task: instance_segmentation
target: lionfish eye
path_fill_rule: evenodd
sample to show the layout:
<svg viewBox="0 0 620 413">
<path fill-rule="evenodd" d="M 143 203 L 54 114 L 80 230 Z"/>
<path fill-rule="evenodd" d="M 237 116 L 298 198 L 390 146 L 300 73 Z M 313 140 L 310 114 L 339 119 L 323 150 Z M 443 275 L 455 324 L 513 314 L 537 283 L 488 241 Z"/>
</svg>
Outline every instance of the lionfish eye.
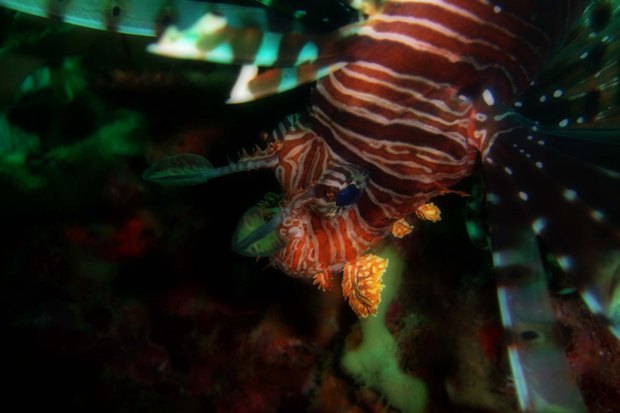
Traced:
<svg viewBox="0 0 620 413">
<path fill-rule="evenodd" d="M 355 184 L 351 184 L 346 187 L 342 189 L 337 193 L 336 198 L 336 205 L 342 207 L 350 205 L 356 202 L 359 198 L 361 194 L 360 188 L 358 188 Z"/>
</svg>

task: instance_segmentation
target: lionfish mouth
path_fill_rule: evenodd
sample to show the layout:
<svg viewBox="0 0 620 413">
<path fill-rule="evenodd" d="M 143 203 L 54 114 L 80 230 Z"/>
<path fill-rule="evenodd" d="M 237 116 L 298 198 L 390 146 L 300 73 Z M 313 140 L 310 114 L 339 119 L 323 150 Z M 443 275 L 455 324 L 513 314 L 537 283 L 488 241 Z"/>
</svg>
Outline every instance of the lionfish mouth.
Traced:
<svg viewBox="0 0 620 413">
<path fill-rule="evenodd" d="M 232 238 L 232 247 L 234 251 L 241 255 L 255 257 L 264 257 L 273 255 L 283 248 L 284 243 L 277 230 L 282 222 L 282 215 L 279 208 L 269 208 L 261 206 L 254 206 L 247 211 L 241 218 Z"/>
</svg>

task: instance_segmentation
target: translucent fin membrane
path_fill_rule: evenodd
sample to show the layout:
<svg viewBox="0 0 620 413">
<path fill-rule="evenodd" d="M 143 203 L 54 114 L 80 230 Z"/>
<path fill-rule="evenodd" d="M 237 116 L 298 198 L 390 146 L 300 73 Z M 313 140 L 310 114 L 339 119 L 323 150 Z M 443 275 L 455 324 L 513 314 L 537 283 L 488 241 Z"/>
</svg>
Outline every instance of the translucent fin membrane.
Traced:
<svg viewBox="0 0 620 413">
<path fill-rule="evenodd" d="M 377 12 L 380 8 L 384 2 L 384 0 L 347 0 L 347 3 L 353 8 L 365 14 L 371 15 Z"/>
<path fill-rule="evenodd" d="M 346 4 L 352 9 L 356 10 L 365 14 L 373 14 L 379 9 L 385 0 L 351 0 L 327 2 L 315 1 L 309 1 L 305 2 L 301 1 L 273 0 L 255 0 L 265 6 L 299 18 L 303 19 L 308 15 L 320 15 L 322 11 L 324 14 L 329 10 L 329 14 L 325 14 L 325 19 L 329 19 L 331 15 L 339 15 L 347 12 L 343 10 Z"/>
<path fill-rule="evenodd" d="M 144 179 L 160 183 L 179 185 L 191 185 L 204 183 L 211 179 L 234 173 L 265 168 L 271 168 L 275 162 L 275 158 L 268 156 L 253 158 L 249 156 L 242 161 L 222 167 L 214 168 L 208 160 L 196 154 L 182 154 L 164 158 L 150 166 L 143 174 Z"/>
<path fill-rule="evenodd" d="M 534 84 L 517 102 L 517 110 L 529 117 L 545 124 L 566 127 L 620 125 L 620 51 L 620 0 L 596 0 L 588 7 L 568 38 L 565 45 L 547 65 Z"/>
<path fill-rule="evenodd" d="M 498 284 L 497 294 L 503 323 L 509 336 L 509 357 L 521 410 L 529 412 L 565 411 L 578 412 L 586 411 L 576 384 L 571 379 L 564 353 L 557 340 L 555 320 L 550 303 L 545 276 L 535 232 L 528 229 L 530 220 L 522 205 L 511 195 L 519 192 L 510 175 L 491 167 L 486 170 L 488 189 L 487 198 L 491 245 Z"/>
<path fill-rule="evenodd" d="M 620 155 L 620 144 L 614 132 L 602 130 L 574 131 L 543 129 L 523 123 L 515 118 L 501 117 L 503 124 L 493 131 L 496 138 L 486 153 L 484 164 L 486 178 L 491 182 L 506 181 L 502 184 L 493 184 L 488 195 L 493 209 L 509 208 L 516 209 L 524 222 L 544 243 L 573 284 L 581 293 L 591 310 L 607 320 L 617 335 L 620 310 L 617 298 L 619 293 L 620 243 L 620 165 L 617 160 Z M 503 219 L 512 219 L 507 215 L 502 215 Z"/>
</svg>

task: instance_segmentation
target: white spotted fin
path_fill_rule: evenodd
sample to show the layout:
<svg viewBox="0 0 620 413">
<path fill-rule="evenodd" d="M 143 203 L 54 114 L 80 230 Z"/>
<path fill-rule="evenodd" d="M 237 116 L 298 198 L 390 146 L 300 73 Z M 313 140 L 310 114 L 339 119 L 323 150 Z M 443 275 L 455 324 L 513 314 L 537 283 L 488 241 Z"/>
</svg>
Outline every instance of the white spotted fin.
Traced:
<svg viewBox="0 0 620 413">
<path fill-rule="evenodd" d="M 169 183 L 179 185 L 190 185 L 204 183 L 213 177 L 215 169 L 211 163 L 206 159 L 199 155 L 188 153 L 166 157 L 151 165 L 143 174 L 143 178 L 154 182 L 165 183 Z"/>
<path fill-rule="evenodd" d="M 548 292 L 548 282 L 542 263 L 541 246 L 551 255 L 593 312 L 607 322 L 612 332 L 620 339 L 620 162 L 620 129 L 570 129 L 559 127 L 544 128 L 525 120 L 517 114 L 508 112 L 497 116 L 479 117 L 479 130 L 486 138 L 482 159 L 487 196 L 487 211 L 493 261 L 498 275 L 498 296 L 503 320 L 512 340 L 510 359 L 523 411 L 545 411 L 544 405 L 562 406 L 570 411 L 586 411 L 573 382 L 569 379 L 561 347 L 555 343 L 556 330 Z"/>
<path fill-rule="evenodd" d="M 500 215 L 505 220 L 517 219 L 524 222 L 552 255 L 591 309 L 609 323 L 615 335 L 620 336 L 620 199 L 620 129 L 584 129 L 546 128 L 527 123 L 516 116 L 502 116 L 501 122 L 486 130 L 494 135 L 484 153 L 483 161 L 489 210 L 511 210 L 511 215 Z M 492 241 L 494 253 L 498 251 L 497 241 Z M 491 220 L 491 232 L 494 224 Z"/>
<path fill-rule="evenodd" d="M 566 43 L 546 66 L 534 83 L 515 103 L 515 109 L 529 118 L 534 119 L 544 124 L 562 127 L 602 127 L 620 124 L 620 37 L 620 0 L 595 0 L 590 4 L 569 36 Z"/>
<path fill-rule="evenodd" d="M 486 209 L 493 261 L 498 279 L 498 299 L 503 323 L 510 338 L 509 357 L 521 410 L 586 412 L 577 387 L 570 377 L 550 302 L 548 267 L 560 268 L 565 276 L 567 290 L 577 291 L 594 314 L 607 323 L 612 333 L 620 339 L 620 161 L 620 38 L 620 1 L 594 0 L 562 48 L 527 91 L 514 102 L 513 110 L 500 108 L 490 91 L 485 91 L 478 107 L 476 134 L 484 142 L 481 146 L 484 181 L 486 188 Z M 544 266 L 548 259 L 554 260 L 553 265 Z"/>
<path fill-rule="evenodd" d="M 581 140 L 568 134 L 557 134 L 557 130 L 543 130 L 524 121 L 515 114 L 506 113 L 480 122 L 480 131 L 484 130 L 488 140 L 482 158 L 484 179 L 486 186 L 487 211 L 492 256 L 498 283 L 498 299 L 503 323 L 510 337 L 509 356 L 521 410 L 526 411 L 546 411 L 551 405 L 559 411 L 586 412 L 585 407 L 575 384 L 570 377 L 562 346 L 558 342 L 558 332 L 550 300 L 548 280 L 541 253 L 541 245 L 550 252 L 593 311 L 608 320 L 613 330 L 618 322 L 617 305 L 614 301 L 614 284 L 618 282 L 616 269 L 620 262 L 620 235 L 617 224 L 620 189 L 620 176 L 615 171 L 597 166 L 588 155 L 579 160 L 578 154 L 564 147 L 565 142 L 578 142 L 581 152 L 588 152 L 590 145 L 600 145 L 620 155 L 620 145 L 614 144 L 604 132 L 592 132 L 591 140 Z"/>
</svg>

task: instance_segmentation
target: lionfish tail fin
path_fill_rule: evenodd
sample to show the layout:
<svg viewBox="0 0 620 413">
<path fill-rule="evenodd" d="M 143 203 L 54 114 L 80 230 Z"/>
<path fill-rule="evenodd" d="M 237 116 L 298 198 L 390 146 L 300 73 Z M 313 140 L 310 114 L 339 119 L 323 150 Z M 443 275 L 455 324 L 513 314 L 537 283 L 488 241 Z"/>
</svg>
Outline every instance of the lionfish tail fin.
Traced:
<svg viewBox="0 0 620 413">
<path fill-rule="evenodd" d="M 511 112 L 487 119 L 478 132 L 485 136 L 482 151 L 484 172 L 488 181 L 487 198 L 490 210 L 511 210 L 511 214 L 501 214 L 498 219 L 509 220 L 518 219 L 528 226 L 567 277 L 572 287 L 578 290 L 591 310 L 609 323 L 615 335 L 619 337 L 620 311 L 620 162 L 620 139 L 616 130 L 596 129 L 570 129 L 558 127 L 542 127 L 530 122 Z M 491 228 L 504 223 L 491 222 Z"/>
</svg>

